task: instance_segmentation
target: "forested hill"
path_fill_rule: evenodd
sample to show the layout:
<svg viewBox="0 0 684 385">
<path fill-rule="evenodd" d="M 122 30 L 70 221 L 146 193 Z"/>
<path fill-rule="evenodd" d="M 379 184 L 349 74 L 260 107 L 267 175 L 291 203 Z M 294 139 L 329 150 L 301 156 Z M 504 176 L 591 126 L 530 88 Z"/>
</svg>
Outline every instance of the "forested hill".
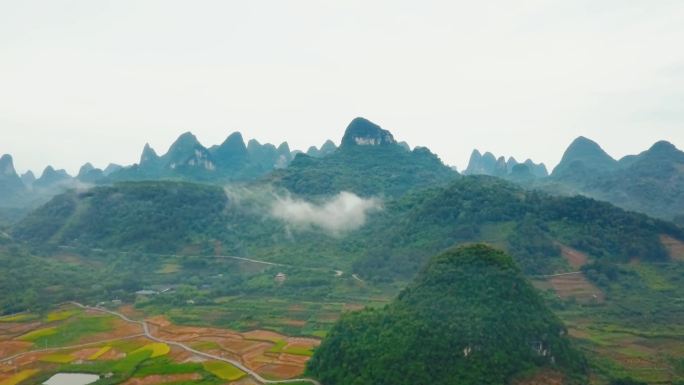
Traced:
<svg viewBox="0 0 684 385">
<path fill-rule="evenodd" d="M 216 239 L 225 222 L 223 212 L 228 201 L 222 187 L 181 182 L 161 182 L 127 182 L 105 187 L 97 187 L 81 192 L 73 190 L 59 195 L 32 213 L 12 229 L 16 238 L 37 245 L 65 245 L 163 252 L 175 251 L 200 239 Z"/>
<path fill-rule="evenodd" d="M 385 384 L 398 385 L 407 384 L 460 385 L 504 384 L 517 375 L 543 367 L 566 373 L 566 383 L 581 382 L 586 372 L 585 359 L 571 346 L 564 326 L 546 307 L 537 292 L 524 278 L 510 257 L 499 251 L 483 245 L 472 245 L 448 251 L 430 260 L 427 266 L 393 303 L 380 310 L 369 309 L 345 315 L 332 329 L 309 363 L 309 372 L 327 385 Z"/>
<path fill-rule="evenodd" d="M 684 234 L 680 228 L 671 223 L 650 218 L 644 215 L 625 211 L 610 204 L 583 197 L 557 197 L 534 191 L 527 191 L 511 183 L 489 176 L 467 176 L 443 188 L 435 188 L 408 195 L 387 203 L 385 211 L 377 216 L 363 232 L 368 239 L 366 255 L 356 261 L 355 270 L 364 272 L 375 279 L 396 276 L 410 277 L 424 262 L 424 258 L 456 244 L 475 241 L 491 243 L 507 250 L 527 274 L 547 274 L 567 270 L 566 262 L 561 255 L 561 245 L 569 246 L 585 252 L 593 259 L 617 262 L 637 258 L 647 261 L 662 261 L 670 258 L 659 237 L 664 234 L 683 240 Z"/>
<path fill-rule="evenodd" d="M 609 204 L 582 197 L 567 198 L 526 191 L 510 183 L 491 177 L 461 177 L 444 187 L 436 187 L 414 192 L 398 198 L 385 198 L 382 211 L 370 212 L 364 226 L 343 233 L 332 234 L 318 227 L 297 228 L 272 215 L 272 207 L 280 198 L 281 191 L 270 194 L 252 194 L 268 188 L 262 185 L 241 196 L 227 196 L 222 187 L 172 182 L 131 182 L 96 188 L 83 192 L 72 191 L 56 197 L 12 229 L 14 238 L 42 247 L 46 245 L 132 250 L 157 253 L 212 254 L 219 252 L 271 260 L 288 264 L 353 267 L 364 279 L 387 280 L 411 278 L 429 256 L 459 243 L 484 241 L 508 250 L 526 274 L 546 274 L 570 270 L 561 253 L 561 245 L 573 247 L 588 254 L 590 258 L 608 261 L 625 261 L 636 258 L 646 261 L 663 261 L 669 257 L 659 238 L 664 234 L 684 241 L 682 230 L 672 224 L 625 211 Z"/>
<path fill-rule="evenodd" d="M 618 161 L 613 159 L 600 148 L 598 144 L 586 138 L 578 138 L 566 151 L 561 162 L 554 170 L 550 178 L 537 181 L 534 185 L 551 193 L 560 194 L 581 194 L 610 202 L 625 209 L 638 211 L 656 217 L 684 223 L 684 153 L 668 142 L 664 141 L 657 142 L 647 150 L 639 154 L 626 156 Z"/>
<path fill-rule="evenodd" d="M 363 118 L 356 118 L 348 126 L 339 149 L 326 157 L 315 158 L 301 154 L 297 155 L 288 168 L 274 172 L 270 180 L 275 184 L 283 187 L 296 194 L 304 196 L 318 196 L 334 194 L 340 191 L 350 191 L 363 196 L 383 195 L 398 196 L 408 191 L 438 185 L 442 185 L 458 177 L 456 172 L 443 164 L 438 157 L 425 148 L 417 148 L 411 151 L 395 141 L 391 133 Z"/>
</svg>

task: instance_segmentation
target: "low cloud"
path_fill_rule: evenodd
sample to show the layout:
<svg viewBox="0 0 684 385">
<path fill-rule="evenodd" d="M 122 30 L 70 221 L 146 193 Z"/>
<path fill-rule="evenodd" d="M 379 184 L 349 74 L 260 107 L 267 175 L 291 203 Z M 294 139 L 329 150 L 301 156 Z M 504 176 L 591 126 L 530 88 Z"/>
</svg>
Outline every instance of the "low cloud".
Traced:
<svg viewBox="0 0 684 385">
<path fill-rule="evenodd" d="M 317 228 L 327 231 L 334 235 L 339 235 L 356 229 L 364 225 L 369 214 L 382 209 L 381 200 L 374 198 L 365 199 L 349 192 L 340 192 L 339 194 L 324 201 L 316 203 L 294 198 L 290 196 L 276 197 L 271 209 L 271 215 L 297 228 L 304 229 Z"/>
</svg>

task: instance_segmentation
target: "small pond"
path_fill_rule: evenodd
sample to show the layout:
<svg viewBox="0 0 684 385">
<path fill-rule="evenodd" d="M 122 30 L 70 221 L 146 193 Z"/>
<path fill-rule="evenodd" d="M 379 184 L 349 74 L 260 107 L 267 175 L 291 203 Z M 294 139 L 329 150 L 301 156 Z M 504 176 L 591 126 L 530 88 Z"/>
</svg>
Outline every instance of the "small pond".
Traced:
<svg viewBox="0 0 684 385">
<path fill-rule="evenodd" d="M 97 381 L 100 377 L 97 375 L 92 374 L 70 373 L 60 373 L 53 375 L 50 379 L 43 383 L 45 385 L 85 385 L 90 384 Z"/>
</svg>

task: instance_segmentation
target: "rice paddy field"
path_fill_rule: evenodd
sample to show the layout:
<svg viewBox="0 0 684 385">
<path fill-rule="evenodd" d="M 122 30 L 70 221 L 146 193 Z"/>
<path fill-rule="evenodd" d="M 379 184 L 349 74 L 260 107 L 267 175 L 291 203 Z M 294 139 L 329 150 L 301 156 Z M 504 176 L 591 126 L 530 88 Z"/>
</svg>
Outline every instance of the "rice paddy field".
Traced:
<svg viewBox="0 0 684 385">
<path fill-rule="evenodd" d="M 591 282 L 584 273 L 536 280 L 534 285 L 545 293 L 549 303 L 568 328 L 570 334 L 588 358 L 593 375 L 592 382 L 598 384 L 606 383 L 605 378 L 627 378 L 642 384 L 684 384 L 684 283 L 684 266 L 680 263 L 646 264 L 634 263 L 618 265 L 612 279 L 596 278 Z"/>
<path fill-rule="evenodd" d="M 153 385 L 166 383 L 206 385 L 236 383 L 246 385 L 256 383 L 247 373 L 227 362 L 196 354 L 181 347 L 151 340 L 143 334 L 142 326 L 100 311 L 79 309 L 75 306 L 65 306 L 45 315 L 24 314 L 6 317 L 0 322 L 0 385 L 22 385 L 41 384 L 56 373 L 91 373 L 101 377 L 95 384 Z M 237 361 L 265 378 L 273 380 L 295 378 L 302 375 L 307 361 L 320 340 L 312 337 L 292 337 L 269 330 L 254 330 L 243 332 L 222 328 L 175 325 L 162 315 L 146 319 L 151 335 L 166 341 L 179 342 L 203 353 Z M 121 311 L 130 313 L 136 310 L 123 306 Z"/>
</svg>

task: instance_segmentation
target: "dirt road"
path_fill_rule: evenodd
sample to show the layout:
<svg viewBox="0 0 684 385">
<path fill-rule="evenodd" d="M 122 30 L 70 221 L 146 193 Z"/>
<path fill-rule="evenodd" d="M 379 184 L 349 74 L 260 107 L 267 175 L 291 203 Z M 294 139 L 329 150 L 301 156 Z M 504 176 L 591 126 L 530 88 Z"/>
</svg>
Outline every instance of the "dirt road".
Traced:
<svg viewBox="0 0 684 385">
<path fill-rule="evenodd" d="M 214 355 L 199 351 L 179 342 L 166 340 L 153 336 L 150 331 L 148 324 L 144 321 L 139 321 L 131 319 L 125 315 L 118 312 L 103 308 L 84 305 L 76 302 L 71 303 L 83 309 L 107 313 L 118 317 L 127 322 L 142 326 L 144 336 L 151 340 L 180 348 L 201 357 L 226 362 L 236 367 L 246 373 L 257 381 L 263 384 L 283 384 L 301 382 L 308 382 L 314 385 L 323 385 L 315 380 L 306 378 L 283 380 L 269 380 L 262 377 L 257 373 L 243 365 L 241 362 L 234 360 Z"/>
</svg>

